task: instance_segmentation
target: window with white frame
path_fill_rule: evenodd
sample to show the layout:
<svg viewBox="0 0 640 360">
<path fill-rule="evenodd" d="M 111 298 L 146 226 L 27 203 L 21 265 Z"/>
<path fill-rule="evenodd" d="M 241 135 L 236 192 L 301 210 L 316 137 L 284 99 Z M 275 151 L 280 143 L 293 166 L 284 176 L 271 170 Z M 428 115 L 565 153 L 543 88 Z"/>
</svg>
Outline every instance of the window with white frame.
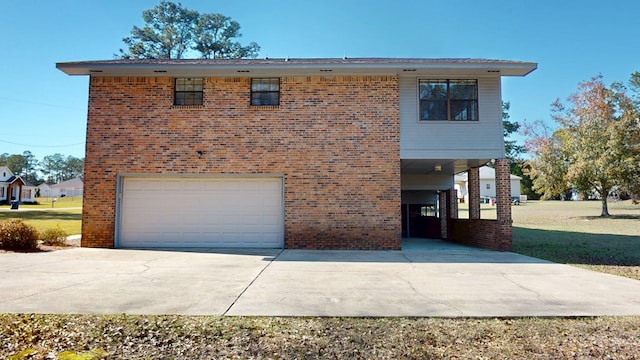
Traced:
<svg viewBox="0 0 640 360">
<path fill-rule="evenodd" d="M 478 87 L 477 80 L 428 80 L 419 80 L 419 119 L 422 121 L 478 121 Z"/>
</svg>

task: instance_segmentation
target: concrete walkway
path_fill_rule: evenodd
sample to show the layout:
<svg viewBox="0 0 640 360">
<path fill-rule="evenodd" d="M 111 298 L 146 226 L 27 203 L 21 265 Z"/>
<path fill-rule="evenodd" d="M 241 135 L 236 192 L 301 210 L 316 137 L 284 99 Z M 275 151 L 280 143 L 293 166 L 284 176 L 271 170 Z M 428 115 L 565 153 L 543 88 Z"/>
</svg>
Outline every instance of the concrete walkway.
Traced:
<svg viewBox="0 0 640 360">
<path fill-rule="evenodd" d="M 96 313 L 222 315 L 335 316 L 439 316 L 448 317 L 630 315 L 640 315 L 640 281 L 599 273 L 510 253 L 503 253 L 460 247 L 432 246 L 433 248 L 396 251 L 215 250 L 194 252 L 145 250 L 118 250 L 77 248 L 45 253 L 0 253 L 0 313 Z"/>
</svg>

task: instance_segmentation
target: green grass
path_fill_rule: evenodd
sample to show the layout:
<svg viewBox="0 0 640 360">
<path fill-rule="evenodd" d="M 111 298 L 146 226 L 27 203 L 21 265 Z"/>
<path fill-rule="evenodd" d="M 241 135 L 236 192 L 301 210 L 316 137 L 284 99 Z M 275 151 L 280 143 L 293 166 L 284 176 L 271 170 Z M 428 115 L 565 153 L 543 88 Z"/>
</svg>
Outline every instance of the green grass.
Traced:
<svg viewBox="0 0 640 360">
<path fill-rule="evenodd" d="M 609 210 L 612 216 L 604 218 L 599 216 L 601 203 L 597 201 L 530 201 L 525 205 L 513 206 L 513 251 L 523 254 L 556 262 L 574 265 L 594 270 L 628 277 L 640 280 L 640 205 L 635 205 L 628 201 L 609 203 Z M 481 216 L 492 214 L 484 209 Z"/>
<path fill-rule="evenodd" d="M 10 209 L 10 205 L 0 205 L 0 221 L 18 218 L 23 220 L 27 223 L 34 226 L 40 231 L 58 226 L 68 234 L 73 235 L 81 233 L 82 205 L 82 197 L 67 197 L 57 198 L 54 203 L 51 198 L 42 197 L 37 199 L 39 204 L 20 204 L 17 211 L 14 210 L 4 211 Z"/>
<path fill-rule="evenodd" d="M 20 204 L 19 207 L 26 209 L 40 209 L 63 208 L 69 208 L 82 207 L 82 197 L 58 197 L 54 203 L 53 198 L 47 197 L 36 198 L 37 204 Z M 0 209 L 3 208 L 10 208 L 10 205 L 0 205 Z"/>
<path fill-rule="evenodd" d="M 72 235 L 81 233 L 81 226 L 82 212 L 81 208 L 66 210 L 47 210 L 45 211 L 36 209 L 28 210 L 21 205 L 19 211 L 0 211 L 0 221 L 3 221 L 16 218 L 23 219 L 27 223 L 36 227 L 40 232 L 50 228 L 54 228 L 58 226 L 68 234 Z"/>
<path fill-rule="evenodd" d="M 512 207 L 513 229 L 513 251 L 519 253 L 560 263 L 569 264 L 597 271 L 628 277 L 640 280 L 640 206 L 628 201 L 609 202 L 610 217 L 600 217 L 601 205 L 600 201 L 530 201 L 525 204 Z M 496 207 L 488 204 L 481 204 L 481 219 L 496 219 Z M 468 204 L 460 204 L 459 213 L 460 218 L 468 218 Z"/>
</svg>

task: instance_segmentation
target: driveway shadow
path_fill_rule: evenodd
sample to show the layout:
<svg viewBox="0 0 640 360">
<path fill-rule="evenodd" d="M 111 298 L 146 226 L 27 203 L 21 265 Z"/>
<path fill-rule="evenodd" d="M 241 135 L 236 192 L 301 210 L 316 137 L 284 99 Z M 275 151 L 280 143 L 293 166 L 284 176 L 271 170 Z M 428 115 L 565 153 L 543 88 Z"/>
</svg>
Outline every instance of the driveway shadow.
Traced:
<svg viewBox="0 0 640 360">
<path fill-rule="evenodd" d="M 502 252 L 470 247 L 438 240 L 425 240 L 437 242 L 437 247 L 419 249 L 413 248 L 409 251 L 393 250 L 316 250 L 282 249 L 236 248 L 128 248 L 120 250 L 135 251 L 174 252 L 189 253 L 255 256 L 262 256 L 264 261 L 287 262 L 311 262 L 344 263 L 438 263 L 443 264 L 447 263 L 492 264 L 500 263 L 504 264 L 515 263 L 520 264 L 527 263 L 531 264 L 544 263 L 549 263 L 548 261 L 510 252 Z M 440 245 L 444 243 L 449 245 Z"/>
</svg>

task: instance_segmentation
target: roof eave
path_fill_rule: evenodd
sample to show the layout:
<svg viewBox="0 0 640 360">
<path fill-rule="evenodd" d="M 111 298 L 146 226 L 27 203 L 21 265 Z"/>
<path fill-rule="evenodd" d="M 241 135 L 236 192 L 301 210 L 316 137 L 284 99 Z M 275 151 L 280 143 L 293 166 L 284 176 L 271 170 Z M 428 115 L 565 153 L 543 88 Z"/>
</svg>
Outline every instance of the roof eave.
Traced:
<svg viewBox="0 0 640 360">
<path fill-rule="evenodd" d="M 55 67 L 69 75 L 114 76 L 142 76 L 146 77 L 169 76 L 258 76 L 266 74 L 287 75 L 345 75 L 349 74 L 358 75 L 389 75 L 393 74 L 438 75 L 453 74 L 482 76 L 525 76 L 537 68 L 537 64 L 528 62 L 487 61 L 469 62 L 430 62 L 426 60 L 422 62 L 415 61 L 385 63 L 381 62 L 336 63 L 338 62 L 292 63 L 285 61 L 281 63 L 267 62 L 263 64 L 256 62 L 220 64 L 192 63 L 116 63 L 96 61 L 57 63 Z"/>
</svg>

